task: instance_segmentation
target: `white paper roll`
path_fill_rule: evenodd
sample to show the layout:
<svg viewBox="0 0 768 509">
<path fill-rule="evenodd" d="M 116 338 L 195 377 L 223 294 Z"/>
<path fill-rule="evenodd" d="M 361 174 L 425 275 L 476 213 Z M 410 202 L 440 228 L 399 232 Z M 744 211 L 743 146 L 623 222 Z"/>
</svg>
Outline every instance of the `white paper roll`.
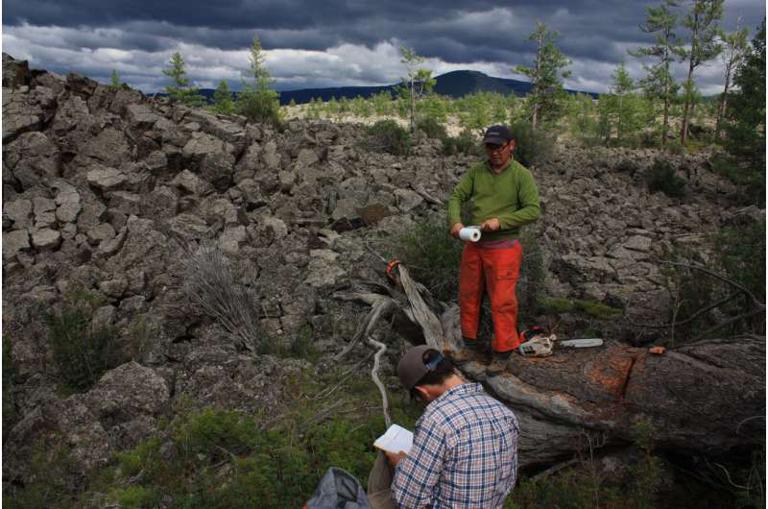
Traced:
<svg viewBox="0 0 768 509">
<path fill-rule="evenodd" d="M 481 237 L 481 232 L 479 228 L 473 227 L 465 227 L 460 229 L 459 234 L 459 238 L 464 241 L 468 241 L 475 242 L 479 241 Z"/>
</svg>

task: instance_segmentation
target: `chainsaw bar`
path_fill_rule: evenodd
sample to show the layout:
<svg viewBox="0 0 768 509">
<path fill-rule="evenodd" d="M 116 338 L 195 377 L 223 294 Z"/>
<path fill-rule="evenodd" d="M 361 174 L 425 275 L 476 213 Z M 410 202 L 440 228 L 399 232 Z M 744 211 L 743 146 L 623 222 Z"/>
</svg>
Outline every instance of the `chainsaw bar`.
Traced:
<svg viewBox="0 0 768 509">
<path fill-rule="evenodd" d="M 602 346 L 604 343 L 603 339 L 599 338 L 585 338 L 583 339 L 575 339 L 569 340 L 559 341 L 559 346 L 570 348 L 586 348 Z"/>
</svg>

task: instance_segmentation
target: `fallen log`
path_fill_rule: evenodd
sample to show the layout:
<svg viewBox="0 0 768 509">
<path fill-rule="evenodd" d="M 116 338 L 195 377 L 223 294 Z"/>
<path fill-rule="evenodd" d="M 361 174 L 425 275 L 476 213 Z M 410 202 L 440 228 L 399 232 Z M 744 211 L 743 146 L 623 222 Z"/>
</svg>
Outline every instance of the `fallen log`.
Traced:
<svg viewBox="0 0 768 509">
<path fill-rule="evenodd" d="M 581 451 L 586 438 L 600 436 L 600 445 L 612 446 L 632 443 L 638 422 L 650 427 L 657 447 L 708 454 L 726 453 L 734 448 L 756 446 L 763 443 L 765 435 L 765 337 L 745 336 L 736 338 L 708 340 L 668 349 L 661 355 L 651 355 L 646 348 L 636 348 L 610 339 L 600 348 L 556 350 L 551 357 L 531 358 L 513 355 L 505 373 L 489 376 L 481 359 L 465 364 L 460 368 L 468 378 L 480 382 L 515 411 L 521 423 L 520 467 L 548 464 L 566 459 Z M 416 287 L 420 297 L 407 296 L 403 302 L 393 296 L 381 297 L 392 301 L 387 309 L 401 320 L 392 320 L 393 327 L 413 344 L 428 343 L 448 351 L 456 349 L 460 338 L 457 306 L 436 305 L 424 288 L 411 280 L 408 272 L 400 267 L 400 286 L 412 294 Z M 361 325 L 370 331 L 373 323 Z M 353 293 L 343 297 L 355 298 Z"/>
</svg>

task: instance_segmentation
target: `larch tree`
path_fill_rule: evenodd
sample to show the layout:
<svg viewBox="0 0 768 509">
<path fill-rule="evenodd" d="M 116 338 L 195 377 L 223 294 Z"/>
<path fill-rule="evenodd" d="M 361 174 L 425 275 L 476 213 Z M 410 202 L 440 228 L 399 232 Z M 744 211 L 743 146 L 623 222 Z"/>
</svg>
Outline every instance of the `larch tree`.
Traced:
<svg viewBox="0 0 768 509">
<path fill-rule="evenodd" d="M 417 54 L 413 49 L 403 46 L 400 48 L 401 58 L 401 63 L 405 65 L 406 69 L 406 76 L 403 80 L 404 84 L 400 89 L 402 95 L 407 95 L 409 101 L 410 121 L 410 127 L 412 134 L 415 130 L 416 120 L 416 101 L 427 93 L 432 90 L 436 82 L 432 77 L 432 71 L 420 66 L 425 62 L 425 58 Z"/>
<path fill-rule="evenodd" d="M 213 95 L 213 102 L 212 109 L 218 113 L 227 114 L 232 114 L 235 109 L 233 98 L 227 82 L 226 80 L 221 80 L 218 85 Z"/>
<path fill-rule="evenodd" d="M 189 106 L 201 106 L 205 101 L 196 88 L 192 87 L 186 73 L 185 64 L 184 60 L 179 52 L 174 52 L 169 62 L 169 67 L 162 71 L 166 76 L 170 77 L 172 81 L 171 85 L 166 86 L 165 89 L 169 96 L 172 102 L 180 102 Z"/>
<path fill-rule="evenodd" d="M 530 35 L 529 40 L 534 41 L 537 47 L 532 67 L 515 66 L 515 72 L 528 76 L 532 84 L 532 89 L 528 97 L 531 105 L 531 127 L 534 131 L 541 121 L 557 119 L 563 111 L 561 98 L 564 90 L 562 80 L 570 76 L 570 71 L 564 70 L 571 62 L 555 45 L 558 33 L 547 28 L 545 24 L 539 22 L 534 32 Z"/>
<path fill-rule="evenodd" d="M 670 108 L 677 95 L 678 86 L 673 77 L 670 70 L 672 64 L 681 50 L 681 44 L 675 32 L 677 25 L 677 15 L 671 10 L 677 6 L 677 0 L 664 0 L 661 6 L 655 7 L 650 6 L 646 7 L 646 21 L 639 26 L 642 32 L 655 35 L 653 43 L 649 46 L 628 52 L 633 56 L 642 58 L 651 57 L 656 61 L 651 65 L 644 66 L 647 74 L 641 81 L 641 85 L 647 97 L 652 100 L 661 100 L 663 105 L 663 113 L 661 139 L 662 146 L 666 144 L 670 120 Z"/>
<path fill-rule="evenodd" d="M 724 66 L 724 88 L 719 103 L 717 112 L 715 132 L 715 139 L 720 139 L 722 128 L 723 119 L 726 113 L 727 103 L 734 71 L 741 63 L 748 49 L 748 28 L 739 28 L 737 23 L 737 28 L 734 32 L 728 33 L 721 33 L 720 37 L 722 42 L 723 50 L 721 56 Z"/>
<path fill-rule="evenodd" d="M 244 82 L 237 101 L 237 111 L 251 120 L 276 124 L 280 123 L 279 94 L 271 88 L 272 79 L 265 65 L 265 55 L 259 37 L 255 35 L 250 49 L 249 62 L 249 77 L 253 78 L 253 84 Z"/>
<path fill-rule="evenodd" d="M 683 107 L 680 134 L 680 143 L 685 145 L 688 134 L 689 120 L 697 98 L 697 93 L 693 75 L 696 68 L 718 56 L 722 50 L 719 38 L 720 30 L 718 24 L 723 14 L 723 0 L 692 0 L 689 12 L 683 20 L 683 24 L 690 32 L 689 44 L 685 47 L 681 47 L 678 53 L 682 61 L 687 61 L 688 65 L 687 79 L 683 84 Z"/>
</svg>

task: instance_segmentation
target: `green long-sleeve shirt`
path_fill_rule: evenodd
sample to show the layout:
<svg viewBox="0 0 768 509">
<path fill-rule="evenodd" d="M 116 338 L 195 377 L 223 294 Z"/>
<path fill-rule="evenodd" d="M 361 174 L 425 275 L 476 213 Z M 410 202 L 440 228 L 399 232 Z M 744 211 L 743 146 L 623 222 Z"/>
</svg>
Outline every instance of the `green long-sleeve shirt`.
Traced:
<svg viewBox="0 0 768 509">
<path fill-rule="evenodd" d="M 517 239 L 520 226 L 534 221 L 540 217 L 540 204 L 538 190 L 530 171 L 516 161 L 511 160 L 498 175 L 493 172 L 487 161 L 472 166 L 455 187 L 448 202 L 448 211 L 449 227 L 461 222 L 461 204 L 472 199 L 471 224 L 478 225 L 491 218 L 498 218 L 500 222 L 500 231 L 483 233 L 483 240 Z"/>
</svg>

